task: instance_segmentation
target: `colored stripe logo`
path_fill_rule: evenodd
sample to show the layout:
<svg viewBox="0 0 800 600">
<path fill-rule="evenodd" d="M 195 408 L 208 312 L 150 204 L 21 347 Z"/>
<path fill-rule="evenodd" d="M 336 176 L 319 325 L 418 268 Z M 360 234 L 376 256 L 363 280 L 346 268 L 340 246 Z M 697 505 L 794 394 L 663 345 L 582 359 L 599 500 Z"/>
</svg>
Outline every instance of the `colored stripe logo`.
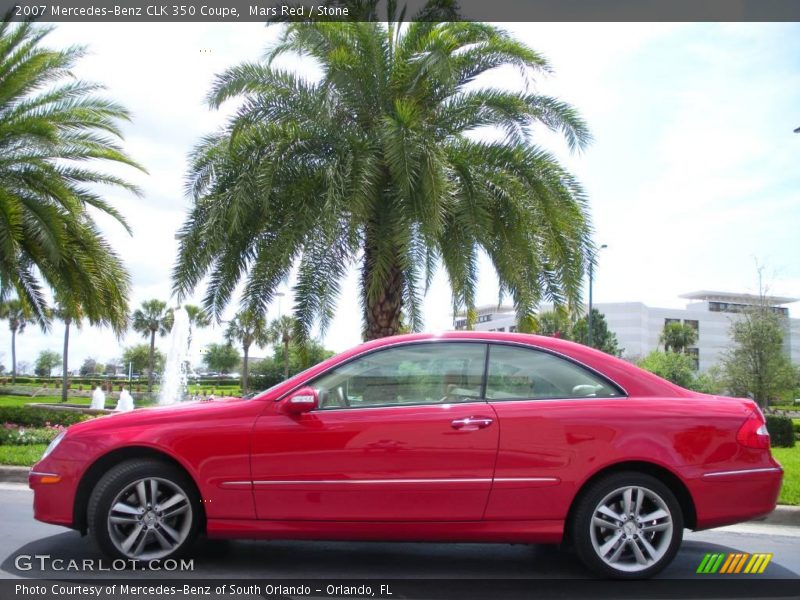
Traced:
<svg viewBox="0 0 800 600">
<path fill-rule="evenodd" d="M 697 569 L 695 573 L 702 574 L 737 574 L 741 573 L 750 574 L 758 574 L 763 573 L 773 557 L 773 553 L 756 553 L 752 554 L 742 553 L 708 553 L 704 557 Z"/>
</svg>

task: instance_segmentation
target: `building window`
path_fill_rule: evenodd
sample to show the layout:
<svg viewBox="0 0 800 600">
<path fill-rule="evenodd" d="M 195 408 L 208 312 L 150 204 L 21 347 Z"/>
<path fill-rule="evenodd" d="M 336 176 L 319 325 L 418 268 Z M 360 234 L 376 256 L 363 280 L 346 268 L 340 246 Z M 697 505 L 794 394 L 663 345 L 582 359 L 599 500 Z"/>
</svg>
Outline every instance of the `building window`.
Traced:
<svg viewBox="0 0 800 600">
<path fill-rule="evenodd" d="M 505 328 L 503 326 L 502 328 L 498 328 L 497 331 L 500 332 L 505 332 Z"/>
<path fill-rule="evenodd" d="M 699 322 L 698 320 L 694 320 L 686 319 L 685 321 L 684 319 L 684 324 L 689 326 L 693 328 L 698 334 L 699 337 Z"/>
<path fill-rule="evenodd" d="M 670 324 L 673 323 L 681 323 L 681 321 L 680 319 L 670 318 L 665 318 L 664 323 L 665 326 Z"/>
<path fill-rule="evenodd" d="M 518 329 L 516 325 L 513 325 L 509 327 L 509 332 L 513 332 L 511 333 L 517 332 Z"/>
<path fill-rule="evenodd" d="M 492 320 L 492 315 L 490 314 L 486 314 L 484 315 L 479 315 L 477 319 L 478 324 L 479 323 L 483 323 L 488 322 Z"/>
</svg>

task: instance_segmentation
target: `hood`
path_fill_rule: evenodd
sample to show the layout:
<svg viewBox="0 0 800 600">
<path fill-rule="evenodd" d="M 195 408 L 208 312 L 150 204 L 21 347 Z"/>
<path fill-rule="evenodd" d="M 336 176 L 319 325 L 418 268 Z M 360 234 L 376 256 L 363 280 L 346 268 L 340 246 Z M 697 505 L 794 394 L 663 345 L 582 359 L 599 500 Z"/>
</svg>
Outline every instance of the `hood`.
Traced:
<svg viewBox="0 0 800 600">
<path fill-rule="evenodd" d="M 201 420 L 221 418 L 251 412 L 255 415 L 263 410 L 265 403 L 257 400 L 230 397 L 207 401 L 182 402 L 170 405 L 141 408 L 128 412 L 101 416 L 70 426 L 68 430 L 71 434 L 105 429 L 113 429 L 146 426 L 162 423 L 173 423 L 177 421 L 185 423 Z"/>
</svg>

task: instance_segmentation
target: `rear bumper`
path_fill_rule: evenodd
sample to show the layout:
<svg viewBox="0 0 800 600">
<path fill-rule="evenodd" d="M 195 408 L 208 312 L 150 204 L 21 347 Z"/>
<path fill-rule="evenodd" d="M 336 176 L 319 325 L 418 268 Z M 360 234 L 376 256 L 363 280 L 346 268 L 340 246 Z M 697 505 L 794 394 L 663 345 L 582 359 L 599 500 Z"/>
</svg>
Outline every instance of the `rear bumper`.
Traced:
<svg viewBox="0 0 800 600">
<path fill-rule="evenodd" d="M 779 466 L 757 468 L 724 470 L 706 473 L 694 480 L 690 487 L 694 498 L 697 517 L 696 529 L 707 529 L 746 521 L 766 515 L 774 510 L 781 487 L 783 471 Z"/>
</svg>

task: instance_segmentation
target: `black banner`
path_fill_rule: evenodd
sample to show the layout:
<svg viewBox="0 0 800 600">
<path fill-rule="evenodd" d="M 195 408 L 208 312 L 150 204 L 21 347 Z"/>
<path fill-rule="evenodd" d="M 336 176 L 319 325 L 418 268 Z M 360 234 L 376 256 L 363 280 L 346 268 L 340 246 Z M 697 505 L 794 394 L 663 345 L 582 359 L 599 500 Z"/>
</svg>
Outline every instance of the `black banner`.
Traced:
<svg viewBox="0 0 800 600">
<path fill-rule="evenodd" d="M 661 599 L 740 598 L 799 598 L 797 580 L 781 580 L 754 578 L 732 580 L 712 577 L 707 580 L 672 580 L 658 579 L 641 581 L 530 579 L 456 579 L 348 580 L 344 579 L 324 580 L 307 579 L 301 580 L 266 579 L 235 580 L 203 579 L 184 580 L 170 579 L 149 580 L 145 578 L 96 581 L 86 580 L 40 580 L 30 579 L 0 580 L 0 595 L 2 599 L 52 600 L 121 599 L 131 600 L 166 599 L 244 600 L 261 598 L 368 599 L 399 600 L 404 599 L 449 600 L 535 598 L 539 600 L 562 598 L 616 599 L 621 598 Z"/>
<path fill-rule="evenodd" d="M 433 20 L 451 20 L 458 18 L 467 20 L 501 22 L 566 22 L 729 21 L 733 22 L 762 21 L 800 21 L 800 1 L 794 0 L 439 0 L 429 3 L 422 0 L 398 0 L 392 20 Z M 48 22 L 260 22 L 271 20 L 307 20 L 320 21 L 387 20 L 387 1 L 378 2 L 337 0 L 302 1 L 246 0 L 227 0 L 220 2 L 205 0 L 171 0 L 161 3 L 156 0 L 0 0 L 0 13 L 9 13 L 14 20 L 33 19 Z"/>
</svg>

